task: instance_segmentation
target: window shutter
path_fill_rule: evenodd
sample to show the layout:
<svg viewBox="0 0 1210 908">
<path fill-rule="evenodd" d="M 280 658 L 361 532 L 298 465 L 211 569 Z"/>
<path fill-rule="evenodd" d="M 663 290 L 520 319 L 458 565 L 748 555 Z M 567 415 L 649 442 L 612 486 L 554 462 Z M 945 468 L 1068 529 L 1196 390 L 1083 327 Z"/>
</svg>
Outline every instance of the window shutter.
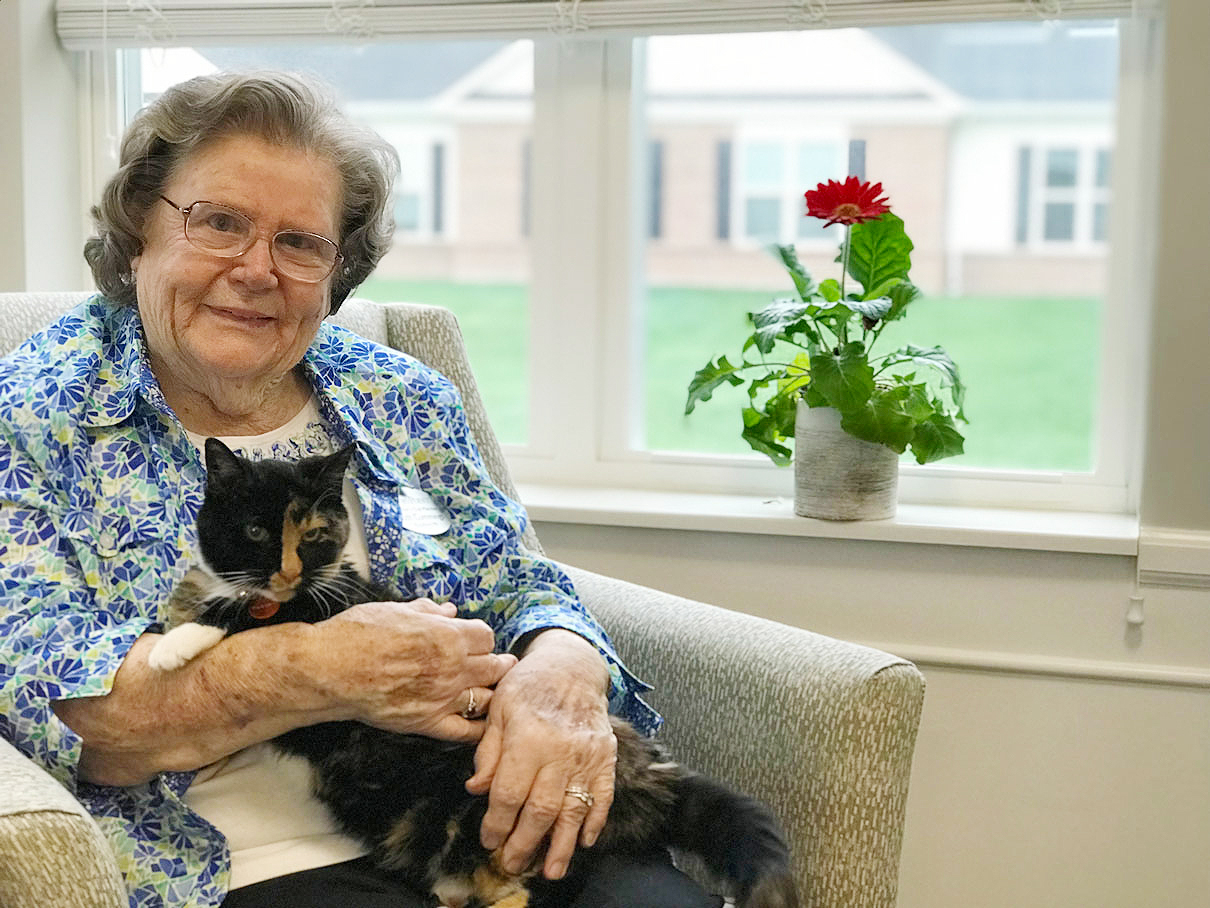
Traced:
<svg viewBox="0 0 1210 908">
<path fill-rule="evenodd" d="M 719 141 L 716 147 L 716 239 L 727 240 L 731 237 L 731 209 L 732 143 L 728 141 Z"/>
<path fill-rule="evenodd" d="M 1031 203 L 1030 196 L 1032 159 L 1030 148 L 1024 146 L 1018 149 L 1018 172 L 1016 226 L 1016 241 L 1018 245 L 1023 246 L 1027 244 L 1029 240 L 1030 210 Z"/>
<path fill-rule="evenodd" d="M 64 47 L 75 50 L 123 46 L 184 46 L 310 40 L 365 40 L 434 37 L 537 37 L 557 35 L 648 35 L 665 33 L 788 30 L 983 20 L 1119 17 L 1156 5 L 1160 0 L 365 0 L 363 0 L 57 0 L 56 27 Z"/>
<path fill-rule="evenodd" d="M 434 236 L 441 237 L 445 232 L 445 200 L 444 196 L 445 178 L 445 144 L 439 142 L 432 145 L 432 231 Z"/>
<path fill-rule="evenodd" d="M 662 216 L 663 210 L 664 148 L 664 143 L 658 140 L 654 140 L 649 143 L 649 170 L 648 197 L 649 213 L 648 236 L 652 239 L 660 239 L 663 234 Z"/>
</svg>

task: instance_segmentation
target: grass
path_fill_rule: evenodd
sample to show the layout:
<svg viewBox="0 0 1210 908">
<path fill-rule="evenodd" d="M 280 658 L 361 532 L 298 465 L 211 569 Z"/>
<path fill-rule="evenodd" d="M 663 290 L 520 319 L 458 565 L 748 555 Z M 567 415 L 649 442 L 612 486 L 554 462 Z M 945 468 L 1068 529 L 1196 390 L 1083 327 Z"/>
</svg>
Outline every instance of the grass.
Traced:
<svg viewBox="0 0 1210 908">
<path fill-rule="evenodd" d="M 1101 306 L 1096 299 L 987 297 L 962 299 L 924 298 L 915 303 L 906 320 L 889 325 L 878 347 L 885 351 L 905 343 L 943 346 L 958 364 L 967 387 L 966 455 L 942 463 L 1006 469 L 1081 471 L 1092 468 Z M 726 353 L 734 363 L 749 331 L 745 315 L 777 295 L 766 292 L 663 288 L 649 290 L 643 386 L 647 448 L 747 454 L 751 451 L 739 437 L 743 389 L 724 388 L 687 418 L 683 415 L 686 387 L 693 374 L 711 358 Z M 358 294 L 376 300 L 415 300 L 447 306 L 458 314 L 487 408 L 503 441 L 523 442 L 528 418 L 528 369 L 527 290 L 519 285 L 465 285 L 372 278 Z"/>
<path fill-rule="evenodd" d="M 455 313 L 464 336 L 481 395 L 498 436 L 503 443 L 524 443 L 529 419 L 528 316 L 528 288 L 514 284 L 459 284 L 437 281 L 416 281 L 371 277 L 357 291 L 357 296 L 381 302 L 396 301 L 419 302 L 446 307 Z"/>
</svg>

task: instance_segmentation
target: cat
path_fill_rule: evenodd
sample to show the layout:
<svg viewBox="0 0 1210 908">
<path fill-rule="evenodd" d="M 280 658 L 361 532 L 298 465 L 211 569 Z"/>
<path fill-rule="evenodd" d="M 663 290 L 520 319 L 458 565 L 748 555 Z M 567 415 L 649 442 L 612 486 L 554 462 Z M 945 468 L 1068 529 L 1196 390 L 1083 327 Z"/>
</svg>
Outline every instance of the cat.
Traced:
<svg viewBox="0 0 1210 908">
<path fill-rule="evenodd" d="M 507 874 L 478 838 L 488 798 L 468 794 L 463 784 L 473 773 L 474 745 L 392 733 L 353 721 L 329 722 L 295 729 L 272 740 L 280 751 L 305 758 L 313 768 L 315 793 L 346 832 L 369 847 L 378 865 L 450 908 L 560 908 L 570 904 L 594 863 L 610 853 L 642 854 L 669 846 L 695 854 L 733 888 L 738 908 L 796 908 L 799 904 L 786 843 L 771 812 L 763 804 L 672 762 L 661 745 L 643 737 L 623 719 L 611 718 L 618 743 L 615 794 L 606 825 L 592 848 L 578 848 L 564 879 L 552 882 L 541 875 L 540 857 L 522 874 Z M 164 671 L 177 669 L 228 634 L 263 625 L 292 621 L 318 622 L 358 602 L 400 599 L 394 593 L 367 580 L 342 558 L 350 521 L 342 501 L 343 478 L 355 446 L 295 462 L 245 460 L 214 438 L 206 440 L 207 484 L 197 526 L 202 563 L 190 570 L 165 607 L 165 632 L 150 652 L 151 667 Z"/>
</svg>

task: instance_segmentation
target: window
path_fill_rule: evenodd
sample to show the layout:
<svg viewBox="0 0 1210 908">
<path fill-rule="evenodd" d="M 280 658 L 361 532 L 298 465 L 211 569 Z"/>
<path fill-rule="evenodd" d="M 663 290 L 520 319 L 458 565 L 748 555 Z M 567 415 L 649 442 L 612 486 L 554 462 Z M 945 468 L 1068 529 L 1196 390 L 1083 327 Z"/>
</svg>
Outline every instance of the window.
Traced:
<svg viewBox="0 0 1210 908">
<path fill-rule="evenodd" d="M 1065 245 L 1074 251 L 1107 242 L 1110 193 L 1110 163 L 1113 150 L 1099 145 L 1049 147 L 1035 146 L 1022 149 L 1020 160 L 1023 172 L 1019 181 L 1021 196 L 1016 207 L 1023 221 L 1017 234 L 1023 243 L 1060 248 Z"/>
<path fill-rule="evenodd" d="M 661 245 L 647 249 L 642 303 L 642 415 L 630 449 L 668 460 L 691 455 L 748 453 L 739 435 L 743 389 L 722 388 L 687 419 L 681 415 L 687 380 L 714 355 L 739 355 L 746 313 L 794 289 L 763 245 L 792 242 L 816 279 L 837 275 L 838 230 L 804 217 L 803 192 L 823 180 L 853 173 L 882 183 L 914 242 L 913 277 L 926 293 L 907 319 L 888 328 L 898 343 L 942 344 L 958 362 L 968 386 L 966 455 L 938 463 L 939 472 L 986 470 L 1092 476 L 1097 468 L 1103 331 L 1106 327 L 1107 237 L 1117 56 L 1116 30 L 1022 23 L 983 23 L 825 32 L 657 37 L 648 40 L 642 100 L 647 128 L 662 135 L 668 159 L 686 163 L 669 171 L 664 185 L 668 227 Z M 690 162 L 711 146 L 704 138 L 733 145 L 736 236 L 727 244 L 675 211 L 693 207 L 715 187 L 709 169 Z M 862 60 L 862 84 L 800 64 L 831 54 Z M 1065 97 L 1072 67 L 1081 67 L 1081 98 Z M 1028 67 L 1009 48 L 1028 49 Z"/>
<path fill-rule="evenodd" d="M 743 140 L 740 144 L 740 159 L 734 181 L 739 188 L 741 204 L 736 218 L 743 226 L 741 235 L 745 245 L 777 243 L 823 243 L 834 239 L 835 231 L 825 231 L 820 223 L 802 218 L 804 187 L 813 188 L 817 183 L 831 179 L 843 180 L 846 174 L 846 160 L 840 140 L 794 138 L 784 127 L 779 135 Z"/>
<path fill-rule="evenodd" d="M 793 242 L 817 277 L 833 275 L 839 233 L 803 216 L 805 189 L 852 172 L 883 184 L 914 241 L 913 276 L 927 295 L 900 328 L 903 341 L 948 348 L 969 385 L 967 454 L 926 468 L 904 466 L 903 499 L 1047 504 L 1122 509 L 1126 499 L 1125 424 L 1105 407 L 1130 381 L 1110 368 L 1129 336 L 1131 307 L 1111 294 L 1109 248 L 1115 137 L 1134 126 L 1117 118 L 1118 26 L 1113 22 L 997 22 L 808 31 L 535 41 L 455 41 L 126 51 L 125 74 L 140 76 L 143 97 L 188 74 L 169 55 L 188 55 L 200 67 L 305 64 L 335 82 L 350 112 L 379 130 L 398 148 L 404 166 L 396 197 L 397 243 L 360 295 L 446 304 L 459 316 L 488 407 L 520 481 L 785 494 L 789 478 L 739 439 L 739 400 L 722 392 L 687 419 L 682 413 L 688 381 L 710 357 L 740 351 L 746 313 L 793 289 L 764 246 Z"/>
</svg>

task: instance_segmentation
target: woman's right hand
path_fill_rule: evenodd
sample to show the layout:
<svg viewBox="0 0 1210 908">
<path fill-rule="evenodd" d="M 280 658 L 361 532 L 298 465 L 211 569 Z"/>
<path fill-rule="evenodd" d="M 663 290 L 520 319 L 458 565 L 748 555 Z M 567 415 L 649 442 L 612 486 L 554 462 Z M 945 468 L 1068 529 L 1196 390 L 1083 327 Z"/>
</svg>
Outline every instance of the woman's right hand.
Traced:
<svg viewBox="0 0 1210 908">
<path fill-rule="evenodd" d="M 421 734 L 452 741 L 478 741 L 486 724 L 478 717 L 484 715 L 495 685 L 517 661 L 513 655 L 494 653 L 495 635 L 484 621 L 457 618 L 455 606 L 424 599 L 407 602 L 374 602 L 357 605 L 315 626 L 320 679 L 331 695 L 348 706 L 348 717 L 394 732 Z M 472 718 L 464 715 L 474 693 Z"/>
</svg>

